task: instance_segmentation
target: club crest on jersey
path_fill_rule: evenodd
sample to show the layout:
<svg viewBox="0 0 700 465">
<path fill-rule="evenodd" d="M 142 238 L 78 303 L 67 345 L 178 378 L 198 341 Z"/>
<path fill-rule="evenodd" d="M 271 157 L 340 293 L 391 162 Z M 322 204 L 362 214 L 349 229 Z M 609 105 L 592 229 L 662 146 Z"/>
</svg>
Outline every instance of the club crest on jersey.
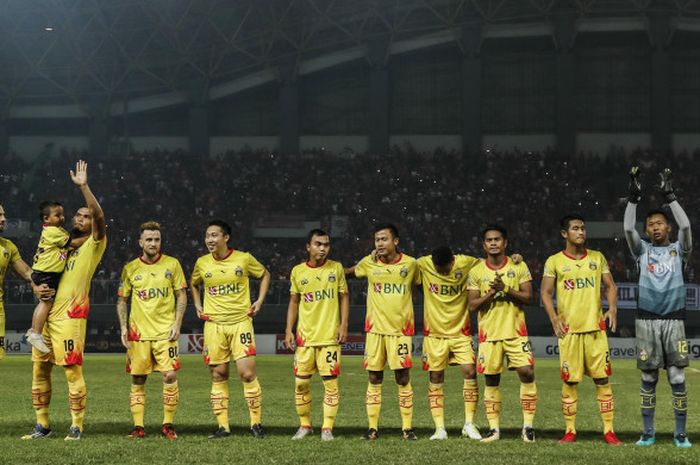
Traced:
<svg viewBox="0 0 700 465">
<path fill-rule="evenodd" d="M 463 272 L 461 270 L 457 270 L 455 273 L 455 278 L 459 280 L 460 279 L 463 277 Z"/>
<path fill-rule="evenodd" d="M 171 279 L 172 277 L 172 272 L 170 270 L 166 270 L 165 273 L 165 278 L 167 279 Z"/>
<path fill-rule="evenodd" d="M 336 281 L 336 277 L 335 273 L 331 272 L 328 276 L 328 281 L 331 282 L 331 283 Z"/>
<path fill-rule="evenodd" d="M 303 278 L 301 281 L 301 285 L 307 285 L 309 282 L 307 278 Z"/>
<path fill-rule="evenodd" d="M 140 275 L 136 275 L 134 278 L 134 281 L 140 281 L 144 278 Z"/>
<path fill-rule="evenodd" d="M 591 261 L 589 263 L 589 269 L 592 270 L 596 270 L 597 268 L 597 264 L 595 262 Z"/>
<path fill-rule="evenodd" d="M 515 271 L 511 269 L 509 269 L 506 274 L 508 278 L 514 278 L 515 276 Z"/>
<path fill-rule="evenodd" d="M 241 276 L 243 275 L 243 269 L 239 266 L 237 266 L 235 270 L 235 275 L 240 277 Z"/>
<path fill-rule="evenodd" d="M 406 266 L 405 266 L 401 268 L 400 272 L 400 276 L 404 278 L 407 277 L 408 273 L 408 270 Z"/>
<path fill-rule="evenodd" d="M 669 252 L 669 255 L 672 257 L 676 257 L 678 254 L 676 250 L 675 249 L 671 249 Z"/>
<path fill-rule="evenodd" d="M 210 278 L 212 277 L 212 273 L 211 272 L 207 272 L 204 276 L 206 277 L 204 278 Z"/>
<path fill-rule="evenodd" d="M 4 252 L 3 250 L 3 256 L 6 258 L 10 257 L 9 256 L 9 252 L 5 250 Z"/>
<path fill-rule="evenodd" d="M 640 361 L 645 362 L 647 361 L 649 357 L 647 351 L 643 349 L 639 352 L 639 357 Z"/>
</svg>

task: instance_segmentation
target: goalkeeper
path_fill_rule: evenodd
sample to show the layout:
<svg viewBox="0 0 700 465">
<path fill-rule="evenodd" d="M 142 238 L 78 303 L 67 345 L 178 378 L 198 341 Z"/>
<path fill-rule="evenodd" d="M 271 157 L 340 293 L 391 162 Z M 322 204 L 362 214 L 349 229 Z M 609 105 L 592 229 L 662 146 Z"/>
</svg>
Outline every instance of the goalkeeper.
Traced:
<svg viewBox="0 0 700 465">
<path fill-rule="evenodd" d="M 624 231 L 629 248 L 639 265 L 639 279 L 638 308 L 636 319 L 637 366 L 641 371 L 641 386 L 640 391 L 643 432 L 636 446 L 652 446 L 655 442 L 654 415 L 656 403 L 656 388 L 660 368 L 665 368 L 672 392 L 672 403 L 675 421 L 674 444 L 680 448 L 690 448 L 691 444 L 686 435 L 687 397 L 684 369 L 689 364 L 688 349 L 684 326 L 685 312 L 685 291 L 683 268 L 690 255 L 692 247 L 691 229 L 689 219 L 677 200 L 672 184 L 671 170 L 667 169 L 661 172 L 659 190 L 679 227 L 677 242 L 670 242 L 672 227 L 667 213 L 661 209 L 649 211 L 645 219 L 645 231 L 649 241 L 641 240 L 635 228 L 637 206 L 642 195 L 639 168 L 635 166 L 630 171 L 630 192 L 624 216 Z"/>
</svg>

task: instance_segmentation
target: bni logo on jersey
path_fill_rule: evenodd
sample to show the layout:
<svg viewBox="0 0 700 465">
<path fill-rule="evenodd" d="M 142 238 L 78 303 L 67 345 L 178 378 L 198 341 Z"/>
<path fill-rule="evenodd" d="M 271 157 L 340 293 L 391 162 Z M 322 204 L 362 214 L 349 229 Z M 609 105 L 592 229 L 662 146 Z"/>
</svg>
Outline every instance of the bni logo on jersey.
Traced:
<svg viewBox="0 0 700 465">
<path fill-rule="evenodd" d="M 406 294 L 406 284 L 377 283 L 373 283 L 373 290 L 375 293 L 394 294 Z"/>
<path fill-rule="evenodd" d="M 305 303 L 311 303 L 317 301 L 328 299 L 333 299 L 335 296 L 335 289 L 330 289 L 328 290 L 324 290 L 309 292 L 303 294 L 303 298 Z"/>
<path fill-rule="evenodd" d="M 595 278 L 577 278 L 575 279 L 567 279 L 563 281 L 564 289 L 568 291 L 570 290 L 588 288 L 595 288 Z"/>
</svg>

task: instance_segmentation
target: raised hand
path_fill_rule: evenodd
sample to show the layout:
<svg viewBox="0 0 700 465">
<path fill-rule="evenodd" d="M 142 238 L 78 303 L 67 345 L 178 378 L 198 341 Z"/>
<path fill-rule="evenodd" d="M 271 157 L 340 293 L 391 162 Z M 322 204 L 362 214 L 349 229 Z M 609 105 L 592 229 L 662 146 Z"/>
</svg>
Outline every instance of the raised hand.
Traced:
<svg viewBox="0 0 700 465">
<path fill-rule="evenodd" d="M 672 173 L 670 169 L 666 168 L 659 174 L 660 180 L 659 190 L 665 199 L 666 203 L 670 203 L 676 200 L 676 196 L 672 184 Z"/>
<path fill-rule="evenodd" d="M 639 166 L 633 166 L 629 172 L 630 179 L 629 188 L 629 193 L 628 202 L 636 204 L 641 200 L 641 183 L 639 179 L 639 174 L 640 170 Z"/>
<path fill-rule="evenodd" d="M 79 160 L 76 164 L 75 172 L 71 169 L 70 172 L 71 180 L 79 187 L 83 186 L 87 184 L 87 164 L 84 160 Z"/>
</svg>

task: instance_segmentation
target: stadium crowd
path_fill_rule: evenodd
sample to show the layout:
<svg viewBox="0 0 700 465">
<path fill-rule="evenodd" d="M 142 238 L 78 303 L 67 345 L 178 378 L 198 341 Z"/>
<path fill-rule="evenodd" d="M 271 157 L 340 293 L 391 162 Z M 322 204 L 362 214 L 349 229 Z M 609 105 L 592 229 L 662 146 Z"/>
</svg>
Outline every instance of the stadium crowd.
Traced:
<svg viewBox="0 0 700 465">
<path fill-rule="evenodd" d="M 389 155 L 331 154 L 324 150 L 308 151 L 297 157 L 280 156 L 266 151 L 241 150 L 206 159 L 183 152 L 157 150 L 116 157 L 90 158 L 90 182 L 108 217 L 109 245 L 95 278 L 117 280 L 123 264 L 139 253 L 137 238 L 139 223 L 153 219 L 163 224 L 165 253 L 178 257 L 189 272 L 198 256 L 206 253 L 203 242 L 204 225 L 212 218 L 223 218 L 234 227 L 233 247 L 251 251 L 279 279 L 285 279 L 293 266 L 305 257 L 303 239 L 255 238 L 251 226 L 275 215 L 296 215 L 308 221 L 317 221 L 333 235 L 333 257 L 347 264 L 354 263 L 372 249 L 372 226 L 378 222 L 393 222 L 400 228 L 402 249 L 416 256 L 429 253 L 437 245 L 448 244 L 456 251 L 481 256 L 480 231 L 487 223 L 501 223 L 509 230 L 509 251 L 523 254 L 538 283 L 545 258 L 561 248 L 557 219 L 569 211 L 579 212 L 589 221 L 622 221 L 628 182 L 627 171 L 633 162 L 642 165 L 644 185 L 642 211 L 660 206 L 663 201 L 651 186 L 657 182 L 657 172 L 666 167 L 673 169 L 679 198 L 693 225 L 697 224 L 700 199 L 690 194 L 694 173 L 700 172 L 700 154 L 679 153 L 672 156 L 639 150 L 630 153 L 620 150 L 605 156 L 585 153 L 565 156 L 550 149 L 539 152 L 487 150 L 471 158 L 455 151 L 436 150 L 432 153 L 419 153 L 407 147 L 394 147 Z M 30 234 L 15 239 L 25 259 L 31 260 L 41 228 L 37 204 L 49 198 L 65 203 L 68 219 L 80 201 L 67 172 L 82 153 L 64 151 L 37 164 L 11 154 L 0 160 L 0 199 L 10 220 L 31 220 Z M 608 259 L 616 281 L 636 281 L 636 269 L 621 232 L 613 239 L 589 240 L 590 247 L 602 249 Z M 31 295 L 20 283 L 8 292 L 9 300 Z M 687 282 L 694 282 L 699 258 L 695 253 L 687 270 Z M 345 227 L 340 234 L 331 227 L 333 216 L 343 218 Z"/>
</svg>

